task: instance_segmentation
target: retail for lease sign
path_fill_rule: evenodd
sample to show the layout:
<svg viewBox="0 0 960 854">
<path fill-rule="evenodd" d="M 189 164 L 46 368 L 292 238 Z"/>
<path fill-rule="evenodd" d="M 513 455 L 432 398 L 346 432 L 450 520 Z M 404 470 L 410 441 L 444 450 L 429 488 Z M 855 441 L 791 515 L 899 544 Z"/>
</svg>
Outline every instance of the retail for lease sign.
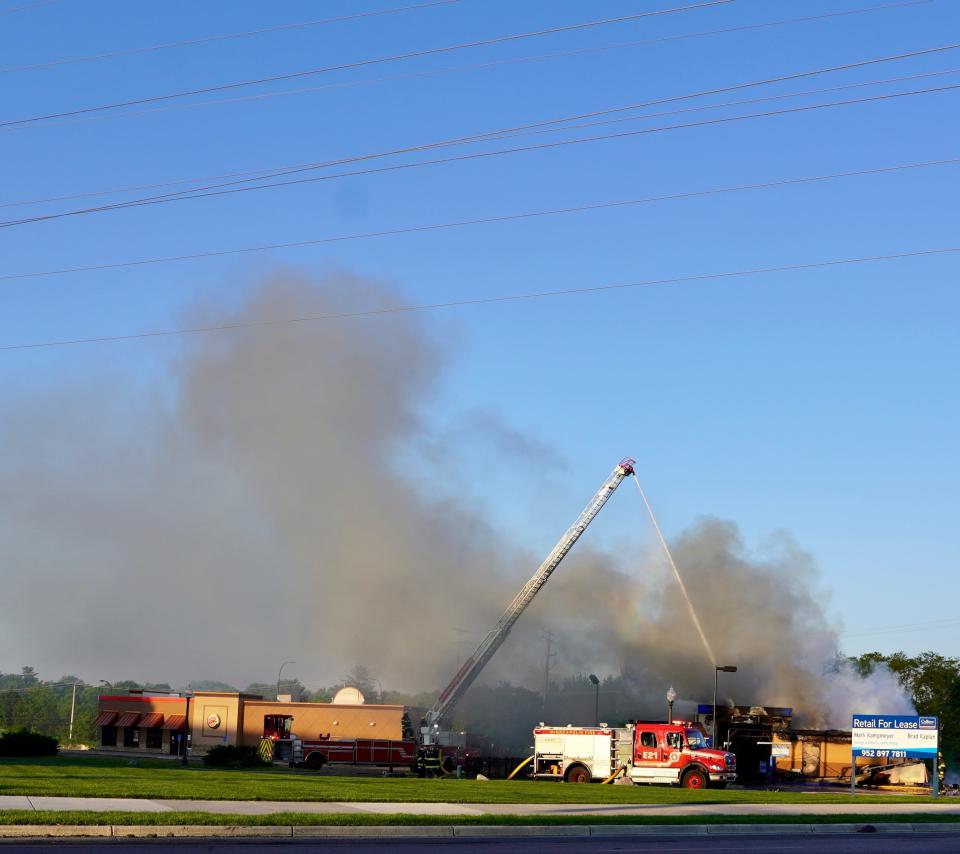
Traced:
<svg viewBox="0 0 960 854">
<path fill-rule="evenodd" d="M 933 716 L 867 715 L 854 714 L 852 718 L 852 748 L 854 756 L 897 759 L 902 758 L 936 758 L 938 747 L 938 718 Z"/>
</svg>

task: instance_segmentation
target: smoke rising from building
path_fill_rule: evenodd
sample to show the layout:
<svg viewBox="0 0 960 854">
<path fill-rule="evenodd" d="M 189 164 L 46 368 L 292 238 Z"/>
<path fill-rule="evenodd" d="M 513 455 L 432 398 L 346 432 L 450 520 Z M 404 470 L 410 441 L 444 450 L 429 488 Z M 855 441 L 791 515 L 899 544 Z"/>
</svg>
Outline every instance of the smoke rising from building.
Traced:
<svg viewBox="0 0 960 854">
<path fill-rule="evenodd" d="M 737 674 L 719 674 L 719 703 L 745 704 L 795 707 L 799 726 L 847 728 L 853 711 L 913 714 L 912 704 L 892 673 L 882 667 L 864 680 L 838 655 L 839 639 L 836 628 L 828 619 L 814 561 L 783 532 L 770 536 L 760 552 L 748 551 L 734 523 L 703 517 L 677 538 L 670 547 L 719 664 L 737 665 Z M 582 651 L 592 647 L 618 649 L 623 671 L 649 715 L 663 716 L 663 694 L 670 683 L 688 703 L 678 705 L 678 713 L 691 708 L 690 702 L 708 702 L 712 699 L 714 674 L 681 595 L 654 543 L 647 554 L 637 557 L 629 572 L 626 560 L 617 565 L 607 556 L 592 554 L 582 566 L 570 566 L 555 590 L 571 608 L 579 601 L 590 601 L 590 609 L 605 610 L 609 619 L 586 628 L 577 645 Z"/>
<path fill-rule="evenodd" d="M 442 458 L 444 437 L 427 418 L 449 355 L 416 316 L 240 329 L 190 340 L 172 366 L 173 394 L 149 389 L 128 393 L 108 376 L 20 396 L 0 417 L 0 637 L 4 670 L 31 663 L 96 678 L 121 676 L 181 683 L 198 677 L 241 683 L 269 678 L 284 659 L 296 659 L 300 675 L 333 681 L 356 662 L 367 663 L 386 687 L 434 688 L 449 679 L 452 664 L 451 625 L 490 626 L 541 558 L 491 528 L 483 508 L 433 487 L 416 460 L 416 447 Z M 830 686 L 846 676 L 827 672 L 835 662 L 838 638 L 824 615 L 812 560 L 783 536 L 774 537 L 764 555 L 748 555 L 733 524 L 704 518 L 670 545 L 718 657 L 742 670 L 723 679 L 724 698 L 802 707 L 811 723 L 838 723 L 851 709 L 834 708 Z M 622 672 L 636 688 L 637 714 L 662 714 L 662 693 L 671 682 L 683 698 L 702 701 L 712 694 L 713 671 L 650 538 L 651 552 L 613 556 L 581 543 L 529 610 L 493 663 L 489 677 L 542 686 L 542 649 L 536 638 L 545 626 L 557 632 L 563 653 L 558 672 Z M 395 304 L 392 294 L 374 283 L 341 273 L 316 282 L 284 272 L 261 283 L 228 321 L 239 324 Z M 506 465 L 538 467 L 541 456 L 556 453 L 483 413 L 469 415 L 460 436 L 497 443 Z M 856 687 L 897 692 L 881 675 Z M 882 708 L 857 707 L 856 711 L 898 711 L 885 700 Z M 632 489 L 617 500 L 637 501 Z"/>
</svg>

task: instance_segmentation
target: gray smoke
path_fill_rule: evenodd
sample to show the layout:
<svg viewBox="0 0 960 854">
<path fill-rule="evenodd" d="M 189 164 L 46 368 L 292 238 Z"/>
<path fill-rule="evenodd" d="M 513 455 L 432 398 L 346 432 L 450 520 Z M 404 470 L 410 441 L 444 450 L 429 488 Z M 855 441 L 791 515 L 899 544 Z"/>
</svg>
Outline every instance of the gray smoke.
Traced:
<svg viewBox="0 0 960 854">
<path fill-rule="evenodd" d="M 289 671 L 315 686 L 332 682 L 360 661 L 387 687 L 436 689 L 450 677 L 456 657 L 451 626 L 489 627 L 541 559 L 492 528 L 483 505 L 429 474 L 462 458 L 461 445 L 487 446 L 501 468 L 519 468 L 531 477 L 558 463 L 556 452 L 483 410 L 466 412 L 443 427 L 428 419 L 449 354 L 413 315 L 377 318 L 238 329 L 191 339 L 172 366 L 173 390 L 128 389 L 113 376 L 23 396 L 0 414 L 0 670 L 31 663 L 44 674 L 74 672 L 90 680 L 124 677 L 181 684 L 200 677 L 239 684 L 272 679 L 280 662 L 292 658 L 298 665 Z M 688 703 L 711 696 L 713 674 L 676 589 L 656 552 L 614 558 L 581 542 L 523 619 L 485 677 L 542 686 L 542 629 L 559 634 L 558 675 L 580 672 L 622 673 L 634 688 L 638 714 L 662 713 L 662 694 L 671 682 Z M 717 655 L 742 671 L 723 678 L 723 695 L 738 702 L 802 706 L 821 723 L 829 717 L 838 636 L 826 620 L 811 559 L 781 534 L 759 555 L 748 554 L 733 524 L 707 519 L 697 524 L 674 543 L 676 559 Z M 229 319 L 218 309 L 197 310 L 189 321 L 246 324 L 395 304 L 395 296 L 377 284 L 344 274 L 315 282 L 284 272 L 264 281 Z"/>
<path fill-rule="evenodd" d="M 735 523 L 704 517 L 670 544 L 672 552 L 719 665 L 737 665 L 737 674 L 720 673 L 719 702 L 738 705 L 768 705 L 795 708 L 798 726 L 848 728 L 852 712 L 914 713 L 909 697 L 889 671 L 880 667 L 868 679 L 861 679 L 838 653 L 840 647 L 837 629 L 826 617 L 827 595 L 820 589 L 815 562 L 783 532 L 770 536 L 760 549 L 752 552 L 745 546 Z M 551 603 L 549 593 L 537 605 L 562 610 L 584 603 L 580 613 L 605 613 L 607 620 L 584 623 L 574 638 L 565 632 L 567 645 L 598 661 L 603 649 L 618 649 L 625 680 L 634 687 L 638 715 L 662 716 L 665 691 L 672 683 L 680 698 L 677 713 L 690 713 L 697 704 L 712 701 L 715 673 L 690 617 L 682 595 L 661 554 L 651 545 L 650 551 L 619 567 L 605 554 L 580 555 L 581 566 L 568 566 L 552 592 L 560 602 Z"/>
<path fill-rule="evenodd" d="M 270 677 L 285 658 L 297 661 L 296 672 L 315 683 L 333 682 L 357 662 L 368 662 L 387 685 L 436 685 L 449 656 L 448 631 L 465 600 L 488 622 L 506 596 L 510 556 L 497 548 L 481 514 L 451 496 L 414 488 L 415 478 L 404 475 L 404 454 L 425 429 L 422 419 L 446 357 L 412 317 L 391 318 L 246 329 L 196 338 L 174 366 L 175 390 L 168 405 L 156 391 L 125 398 L 107 381 L 24 398 L 4 413 L 0 433 L 0 515 L 4 592 L 0 612 L 4 670 L 27 663 L 95 678 L 120 676 L 182 683 L 192 678 L 213 678 L 241 684 Z M 389 304 L 392 295 L 368 281 L 341 274 L 316 283 L 284 273 L 262 284 L 229 321 L 240 324 Z M 191 323 L 223 322 L 222 313 L 204 309 L 189 319 Z"/>
</svg>

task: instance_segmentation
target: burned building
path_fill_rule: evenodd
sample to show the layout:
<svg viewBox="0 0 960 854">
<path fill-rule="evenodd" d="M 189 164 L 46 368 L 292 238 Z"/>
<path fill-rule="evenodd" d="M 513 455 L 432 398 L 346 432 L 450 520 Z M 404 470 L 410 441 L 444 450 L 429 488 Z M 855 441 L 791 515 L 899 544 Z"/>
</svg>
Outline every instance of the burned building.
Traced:
<svg viewBox="0 0 960 854">
<path fill-rule="evenodd" d="M 793 714 L 792 707 L 732 706 L 717 706 L 716 745 L 723 745 L 737 756 L 737 766 L 740 779 L 746 782 L 755 782 L 770 778 L 771 771 L 771 747 L 775 736 L 790 731 Z M 713 706 L 709 704 L 699 704 L 695 721 L 703 726 L 707 733 L 713 733 Z"/>
</svg>

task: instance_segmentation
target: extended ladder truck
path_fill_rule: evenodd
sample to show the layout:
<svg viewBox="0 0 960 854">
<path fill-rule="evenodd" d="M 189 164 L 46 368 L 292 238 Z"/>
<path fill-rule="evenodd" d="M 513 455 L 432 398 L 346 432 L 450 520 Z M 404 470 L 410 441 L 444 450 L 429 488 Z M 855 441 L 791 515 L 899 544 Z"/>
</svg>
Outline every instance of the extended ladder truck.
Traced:
<svg viewBox="0 0 960 854">
<path fill-rule="evenodd" d="M 504 612 L 497 624 L 482 640 L 475 651 L 460 668 L 427 713 L 420 729 L 417 753 L 417 767 L 422 773 L 426 769 L 439 769 L 442 763 L 449 766 L 456 765 L 455 755 L 464 748 L 463 734 L 442 730 L 442 725 L 457 704 L 504 642 L 515 623 L 624 479 L 634 474 L 634 460 L 626 458 L 620 462 L 573 524 L 564 534 L 534 574 Z"/>
</svg>

